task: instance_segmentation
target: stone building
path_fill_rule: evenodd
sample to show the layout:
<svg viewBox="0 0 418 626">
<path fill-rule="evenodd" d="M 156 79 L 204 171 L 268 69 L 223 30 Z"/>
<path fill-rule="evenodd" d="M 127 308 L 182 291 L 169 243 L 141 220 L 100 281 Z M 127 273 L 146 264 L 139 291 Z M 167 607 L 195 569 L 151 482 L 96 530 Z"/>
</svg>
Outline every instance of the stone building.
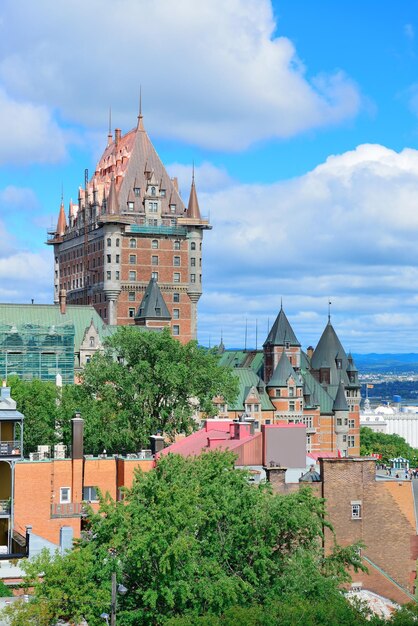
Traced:
<svg viewBox="0 0 418 626">
<path fill-rule="evenodd" d="M 193 175 L 188 206 L 184 204 L 179 192 L 177 180 L 169 177 L 144 128 L 141 111 L 136 127 L 124 135 L 116 128 L 114 135 L 109 132 L 107 145 L 89 181 L 86 170 L 84 188 L 79 189 L 77 204 L 70 201 L 68 219 L 62 201 L 56 228 L 49 233 L 48 243 L 54 249 L 54 298 L 57 303 L 61 293 L 66 291 L 68 304 L 92 305 L 104 321 L 111 325 L 124 325 L 136 323 L 137 312 L 150 279 L 154 280 L 158 285 L 170 317 L 168 321 L 172 334 L 184 342 L 196 338 L 197 304 L 202 292 L 202 253 L 203 231 L 211 228 L 207 219 L 202 218 Z M 162 320 L 162 326 L 167 325 L 167 320 Z"/>
</svg>

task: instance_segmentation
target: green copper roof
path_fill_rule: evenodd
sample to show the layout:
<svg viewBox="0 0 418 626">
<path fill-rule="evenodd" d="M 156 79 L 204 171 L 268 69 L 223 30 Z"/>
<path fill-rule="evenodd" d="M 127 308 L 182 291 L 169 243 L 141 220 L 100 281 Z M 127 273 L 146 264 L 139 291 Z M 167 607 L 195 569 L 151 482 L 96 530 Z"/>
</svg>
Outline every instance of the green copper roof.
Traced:
<svg viewBox="0 0 418 626">
<path fill-rule="evenodd" d="M 23 325 L 54 326 L 59 327 L 64 325 L 73 324 L 75 333 L 74 344 L 74 351 L 78 351 L 86 330 L 89 327 L 92 319 L 101 339 L 105 336 L 106 325 L 93 307 L 88 305 L 67 305 L 65 314 L 61 314 L 59 305 L 49 304 L 0 304 L 0 325 L 18 326 Z"/>
<path fill-rule="evenodd" d="M 348 411 L 349 407 L 347 402 L 345 393 L 344 388 L 344 384 L 341 382 L 338 387 L 338 390 L 334 401 L 333 408 L 334 411 Z"/>
<path fill-rule="evenodd" d="M 265 389 L 263 382 L 251 368 L 235 368 L 232 373 L 238 378 L 239 384 L 239 389 L 237 397 L 234 403 L 228 405 L 228 410 L 235 411 L 245 411 L 245 400 L 252 387 L 258 388 L 259 386 L 258 393 L 260 401 L 261 410 L 275 410 Z"/>
<path fill-rule="evenodd" d="M 157 319 L 170 320 L 171 317 L 166 304 L 159 287 L 155 279 L 151 278 L 145 292 L 137 313 L 134 319 Z"/>
<path fill-rule="evenodd" d="M 266 387 L 287 387 L 289 378 L 293 378 L 295 382 L 296 386 L 301 387 L 302 385 L 298 376 L 292 366 L 285 352 L 283 352 L 275 369 L 272 377 Z"/>
<path fill-rule="evenodd" d="M 264 357 L 262 351 L 254 351 L 232 350 L 225 350 L 220 357 L 219 364 L 225 366 L 236 368 L 237 367 L 245 367 L 249 368 L 259 375 L 261 375 L 263 369 Z"/>
<path fill-rule="evenodd" d="M 282 307 L 271 329 L 264 345 L 269 343 L 276 346 L 283 345 L 287 342 L 292 346 L 299 346 L 301 345 L 297 339 L 291 326 L 284 312 Z"/>
</svg>

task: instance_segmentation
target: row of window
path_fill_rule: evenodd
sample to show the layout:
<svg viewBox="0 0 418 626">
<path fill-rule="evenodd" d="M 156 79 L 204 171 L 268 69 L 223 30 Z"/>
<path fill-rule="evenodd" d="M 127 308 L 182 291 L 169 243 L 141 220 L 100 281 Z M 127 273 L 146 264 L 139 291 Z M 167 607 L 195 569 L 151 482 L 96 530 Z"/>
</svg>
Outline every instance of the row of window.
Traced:
<svg viewBox="0 0 418 626">
<path fill-rule="evenodd" d="M 197 277 L 200 283 L 203 277 L 201 275 L 191 274 L 189 276 L 189 283 L 197 283 Z M 129 282 L 136 282 L 137 278 L 137 274 L 136 270 L 129 270 Z M 181 274 L 178 272 L 173 272 L 173 283 L 181 283 Z M 155 271 L 150 274 L 152 278 L 158 281 L 159 277 L 159 273 Z M 111 281 L 111 271 L 107 271 L 107 279 Z M 117 281 L 119 278 L 119 272 L 115 271 L 115 277 Z"/>
<path fill-rule="evenodd" d="M 180 319 L 180 310 L 176 308 L 172 310 L 172 318 L 177 320 Z M 129 308 L 128 311 L 128 315 L 130 318 L 134 318 L 136 313 L 136 309 L 134 308 Z M 161 309 L 156 309 L 156 315 L 161 315 Z"/>
<path fill-rule="evenodd" d="M 354 419 L 350 419 L 344 418 L 344 420 L 341 418 L 337 418 L 336 420 L 336 424 L 337 426 L 341 426 L 343 425 L 347 426 L 351 429 L 355 428 L 355 421 Z"/>
<path fill-rule="evenodd" d="M 181 250 L 181 240 L 174 240 L 173 245 L 173 250 Z M 154 238 L 151 242 L 151 249 L 159 249 L 159 240 Z M 130 238 L 129 243 L 129 248 L 137 248 L 137 239 L 133 238 Z M 197 250 L 197 244 L 193 240 L 190 244 L 190 250 L 194 251 Z M 199 244 L 199 249 L 202 250 L 202 243 Z M 111 241 L 109 238 L 107 242 Z"/>
<path fill-rule="evenodd" d="M 128 301 L 132 302 L 136 301 L 136 292 L 132 291 L 130 292 L 128 292 Z M 180 301 L 180 293 L 176 292 L 174 292 L 173 295 L 173 302 L 175 303 L 179 303 Z M 167 298 L 165 295 L 165 299 L 167 300 Z M 141 300 L 142 298 L 142 293 L 141 295 Z"/>
</svg>

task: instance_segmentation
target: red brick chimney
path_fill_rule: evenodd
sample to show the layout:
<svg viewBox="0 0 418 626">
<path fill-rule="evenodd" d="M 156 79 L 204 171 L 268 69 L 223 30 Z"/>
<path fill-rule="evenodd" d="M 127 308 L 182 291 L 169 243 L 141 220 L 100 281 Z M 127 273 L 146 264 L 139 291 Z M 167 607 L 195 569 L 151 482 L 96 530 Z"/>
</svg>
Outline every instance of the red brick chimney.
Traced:
<svg viewBox="0 0 418 626">
<path fill-rule="evenodd" d="M 121 138 L 121 129 L 115 129 L 115 144 L 117 147 L 119 143 Z"/>
<path fill-rule="evenodd" d="M 59 299 L 60 313 L 64 315 L 66 312 L 66 291 L 65 289 L 61 289 L 59 293 Z"/>
</svg>

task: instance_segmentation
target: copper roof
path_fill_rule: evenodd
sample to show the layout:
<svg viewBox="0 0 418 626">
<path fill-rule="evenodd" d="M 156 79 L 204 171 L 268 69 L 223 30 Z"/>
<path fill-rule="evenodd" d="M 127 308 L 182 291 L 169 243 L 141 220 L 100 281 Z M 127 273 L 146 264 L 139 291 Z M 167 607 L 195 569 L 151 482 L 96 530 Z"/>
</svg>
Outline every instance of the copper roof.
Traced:
<svg viewBox="0 0 418 626">
<path fill-rule="evenodd" d="M 201 216 L 199 206 L 194 179 L 194 176 L 193 176 L 190 194 L 188 206 L 187 211 L 187 217 L 200 220 Z"/>
</svg>

